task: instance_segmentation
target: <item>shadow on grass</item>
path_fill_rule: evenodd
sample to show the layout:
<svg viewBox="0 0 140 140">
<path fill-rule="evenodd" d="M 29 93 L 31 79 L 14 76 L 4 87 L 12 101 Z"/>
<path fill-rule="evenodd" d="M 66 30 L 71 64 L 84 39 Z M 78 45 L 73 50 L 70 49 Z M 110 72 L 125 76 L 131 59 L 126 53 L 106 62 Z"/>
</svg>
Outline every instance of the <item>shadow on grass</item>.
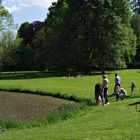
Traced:
<svg viewBox="0 0 140 140">
<path fill-rule="evenodd" d="M 7 80 L 22 79 L 27 79 L 40 78 L 55 77 L 68 77 L 69 75 L 73 77 L 77 77 L 79 75 L 84 75 L 93 76 L 100 75 L 104 74 L 100 71 L 84 72 L 70 71 L 56 70 L 58 71 L 54 70 L 49 70 L 51 71 L 22 71 L 6 72 L 1 72 L 0 75 L 0 80 Z M 108 74 L 111 74 L 111 72 L 108 72 Z"/>
<path fill-rule="evenodd" d="M 22 71 L 23 72 L 17 71 L 19 72 L 4 72 L 0 73 L 0 80 L 7 80 L 22 79 L 27 79 L 40 78 L 55 77 L 59 77 L 64 75 L 66 73 L 61 73 L 54 71 L 24 71 L 26 72 Z"/>
<path fill-rule="evenodd" d="M 140 101 L 136 102 L 135 102 L 128 105 L 129 106 L 135 106 L 135 108 L 136 112 L 140 112 L 140 108 L 138 108 L 138 105 L 140 105 Z"/>
<path fill-rule="evenodd" d="M 139 105 L 140 103 L 140 101 L 136 102 L 135 102 L 128 105 L 129 106 Z"/>
</svg>

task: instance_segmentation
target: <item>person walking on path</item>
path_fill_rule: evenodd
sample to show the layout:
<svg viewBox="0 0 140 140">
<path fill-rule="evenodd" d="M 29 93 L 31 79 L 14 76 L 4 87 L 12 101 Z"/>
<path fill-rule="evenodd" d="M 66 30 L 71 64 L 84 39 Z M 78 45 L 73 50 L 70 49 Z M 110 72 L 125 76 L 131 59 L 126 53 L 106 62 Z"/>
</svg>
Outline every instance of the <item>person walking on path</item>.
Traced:
<svg viewBox="0 0 140 140">
<path fill-rule="evenodd" d="M 103 77 L 103 82 L 104 94 L 105 104 L 109 104 L 108 99 L 108 81 L 109 83 L 107 76 L 105 75 L 101 76 Z"/>
</svg>

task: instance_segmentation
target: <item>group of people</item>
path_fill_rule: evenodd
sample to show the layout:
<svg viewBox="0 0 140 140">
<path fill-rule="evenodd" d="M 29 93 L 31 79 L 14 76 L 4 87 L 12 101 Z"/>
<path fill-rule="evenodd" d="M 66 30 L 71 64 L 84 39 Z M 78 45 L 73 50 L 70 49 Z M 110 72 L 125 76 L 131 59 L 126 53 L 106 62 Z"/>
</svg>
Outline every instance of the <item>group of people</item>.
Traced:
<svg viewBox="0 0 140 140">
<path fill-rule="evenodd" d="M 101 105 L 99 104 L 105 105 L 110 104 L 108 100 L 108 83 L 109 81 L 107 76 L 105 75 L 101 76 L 103 77 L 103 83 L 97 83 L 95 86 L 95 95 L 96 105 Z M 122 81 L 119 75 L 117 74 L 115 74 L 115 82 L 114 89 L 114 93 L 116 97 L 116 101 L 118 101 L 120 98 L 120 100 L 124 100 L 125 97 L 126 99 L 127 94 L 126 90 L 122 87 Z M 133 98 L 134 95 L 134 90 L 136 86 L 135 85 L 134 81 L 132 81 L 131 86 L 131 94 Z"/>
</svg>

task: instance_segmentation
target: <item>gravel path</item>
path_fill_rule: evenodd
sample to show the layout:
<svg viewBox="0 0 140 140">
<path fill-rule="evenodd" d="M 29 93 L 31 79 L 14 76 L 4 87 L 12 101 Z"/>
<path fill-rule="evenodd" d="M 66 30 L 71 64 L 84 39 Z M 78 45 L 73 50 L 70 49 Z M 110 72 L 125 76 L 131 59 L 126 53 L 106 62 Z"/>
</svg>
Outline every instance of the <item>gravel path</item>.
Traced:
<svg viewBox="0 0 140 140">
<path fill-rule="evenodd" d="M 29 121 L 34 118 L 41 118 L 48 113 L 52 111 L 58 110 L 57 109 L 58 107 L 62 106 L 65 101 L 61 99 L 45 96 L 38 95 L 34 94 L 30 94 L 13 92 L 6 92 L 0 91 L 0 120 L 6 120 L 23 121 Z M 68 103 L 72 103 L 74 102 L 70 102 Z"/>
</svg>

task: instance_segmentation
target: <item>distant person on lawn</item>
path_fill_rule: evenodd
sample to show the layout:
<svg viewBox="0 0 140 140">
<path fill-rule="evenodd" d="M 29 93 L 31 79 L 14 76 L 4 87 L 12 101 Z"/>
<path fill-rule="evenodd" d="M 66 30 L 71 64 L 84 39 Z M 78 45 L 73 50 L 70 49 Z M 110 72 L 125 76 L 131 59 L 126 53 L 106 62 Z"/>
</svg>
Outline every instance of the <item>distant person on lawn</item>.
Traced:
<svg viewBox="0 0 140 140">
<path fill-rule="evenodd" d="M 133 80 L 131 83 L 131 97 L 134 97 L 134 91 L 136 87 L 135 83 L 134 82 Z"/>
<path fill-rule="evenodd" d="M 106 75 L 101 76 L 103 77 L 103 84 L 104 92 L 105 104 L 109 104 L 108 99 L 108 79 Z"/>
<path fill-rule="evenodd" d="M 115 87 L 118 86 L 120 87 L 122 83 L 121 77 L 116 73 L 115 76 Z"/>
<path fill-rule="evenodd" d="M 95 86 L 95 94 L 96 106 L 100 105 L 104 105 L 104 101 L 103 88 L 103 84 L 99 83 L 98 82 Z"/>
<path fill-rule="evenodd" d="M 116 98 L 117 102 L 119 99 L 124 100 L 125 97 L 126 99 L 127 94 L 126 90 L 123 88 L 119 86 L 117 86 L 116 89 Z"/>
<path fill-rule="evenodd" d="M 115 74 L 115 83 L 114 90 L 115 96 L 116 94 L 116 100 L 118 98 L 116 93 L 115 92 L 116 92 L 116 88 L 117 86 L 121 87 L 122 81 L 120 76 L 116 73 Z"/>
</svg>

